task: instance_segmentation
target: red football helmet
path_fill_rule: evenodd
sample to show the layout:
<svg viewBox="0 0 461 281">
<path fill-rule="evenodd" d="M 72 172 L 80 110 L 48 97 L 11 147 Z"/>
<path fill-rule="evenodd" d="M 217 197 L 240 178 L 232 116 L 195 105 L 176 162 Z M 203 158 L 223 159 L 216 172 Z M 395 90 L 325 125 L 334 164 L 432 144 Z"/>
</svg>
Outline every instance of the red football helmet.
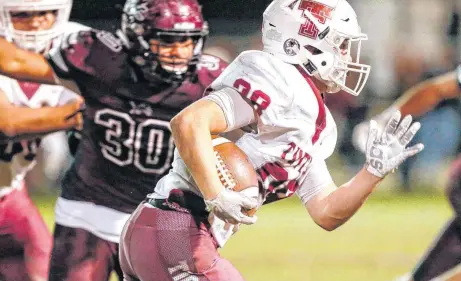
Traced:
<svg viewBox="0 0 461 281">
<path fill-rule="evenodd" d="M 123 10 L 122 25 L 122 31 L 133 57 L 133 61 L 142 71 L 147 79 L 156 81 L 160 80 L 170 83 L 179 83 L 188 77 L 194 74 L 202 51 L 205 39 L 208 34 L 208 24 L 203 18 L 201 11 L 201 7 L 196 0 L 127 0 Z M 176 42 L 180 43 L 191 38 L 193 41 L 193 55 L 185 65 L 184 58 L 175 62 L 175 58 L 170 56 L 162 57 L 157 53 L 152 51 L 151 41 L 160 42 L 158 47 L 171 45 Z M 162 65 L 161 61 L 168 60 L 168 66 Z M 179 65 L 180 60 L 183 67 L 174 67 Z"/>
</svg>

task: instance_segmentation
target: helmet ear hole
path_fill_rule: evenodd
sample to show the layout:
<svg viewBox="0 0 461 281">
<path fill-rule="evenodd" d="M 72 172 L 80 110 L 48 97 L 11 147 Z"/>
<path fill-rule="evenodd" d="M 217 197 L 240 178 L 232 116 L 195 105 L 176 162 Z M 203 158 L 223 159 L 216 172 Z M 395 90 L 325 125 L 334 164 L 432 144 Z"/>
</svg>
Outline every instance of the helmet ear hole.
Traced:
<svg viewBox="0 0 461 281">
<path fill-rule="evenodd" d="M 305 48 L 310 54 L 315 55 L 319 55 L 323 53 L 322 51 L 315 47 L 311 45 L 306 45 Z"/>
<path fill-rule="evenodd" d="M 321 64 L 322 66 L 326 66 L 327 62 L 326 64 L 326 61 L 322 61 Z"/>
</svg>

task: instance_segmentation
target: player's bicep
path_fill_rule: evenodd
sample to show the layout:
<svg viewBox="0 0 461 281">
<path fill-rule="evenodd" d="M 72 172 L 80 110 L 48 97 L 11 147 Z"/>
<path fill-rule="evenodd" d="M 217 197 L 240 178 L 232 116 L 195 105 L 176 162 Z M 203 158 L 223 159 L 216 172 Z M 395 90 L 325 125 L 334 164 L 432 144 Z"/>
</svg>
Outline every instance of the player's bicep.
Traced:
<svg viewBox="0 0 461 281">
<path fill-rule="evenodd" d="M 171 120 L 170 124 L 173 131 L 177 129 L 180 133 L 184 127 L 198 127 L 205 126 L 210 132 L 215 133 L 219 133 L 224 132 L 227 126 L 226 120 L 223 112 L 219 106 L 214 102 L 206 99 L 202 99 L 195 102 L 184 109 Z"/>
<path fill-rule="evenodd" d="M 257 121 L 257 115 L 253 108 L 246 99 L 244 99 L 241 95 L 236 89 L 230 87 L 226 87 L 222 89 L 214 92 L 204 98 L 204 100 L 208 100 L 213 102 L 218 105 L 221 110 L 226 123 L 225 131 L 228 132 L 248 125 Z"/>
<path fill-rule="evenodd" d="M 17 46 L 3 38 L 0 38 L 0 47 L 1 51 L 0 60 L 0 72 L 6 76 L 25 81 L 31 81 L 43 84 L 56 84 L 54 76 L 53 70 L 46 60 L 42 55 L 29 51 L 18 48 Z"/>
</svg>

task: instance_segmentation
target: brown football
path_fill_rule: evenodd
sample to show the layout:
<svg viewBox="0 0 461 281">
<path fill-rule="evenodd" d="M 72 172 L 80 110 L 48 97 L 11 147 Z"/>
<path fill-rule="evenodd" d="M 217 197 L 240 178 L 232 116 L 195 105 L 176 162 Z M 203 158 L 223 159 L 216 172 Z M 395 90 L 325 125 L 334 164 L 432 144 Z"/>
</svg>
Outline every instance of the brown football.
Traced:
<svg viewBox="0 0 461 281">
<path fill-rule="evenodd" d="M 259 191 L 257 174 L 247 156 L 236 144 L 225 138 L 220 136 L 212 136 L 213 140 L 213 145 L 215 153 L 217 170 L 222 184 L 227 188 L 235 191 L 244 192 L 247 196 L 256 198 L 260 203 L 262 199 L 262 193 Z M 253 216 L 257 208 L 245 211 L 248 215 Z"/>
</svg>

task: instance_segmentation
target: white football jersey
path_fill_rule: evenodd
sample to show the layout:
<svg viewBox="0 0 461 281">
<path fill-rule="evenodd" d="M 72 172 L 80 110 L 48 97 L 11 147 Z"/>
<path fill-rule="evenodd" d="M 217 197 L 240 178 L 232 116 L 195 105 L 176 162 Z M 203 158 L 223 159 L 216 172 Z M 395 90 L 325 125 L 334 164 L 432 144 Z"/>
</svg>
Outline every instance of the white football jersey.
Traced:
<svg viewBox="0 0 461 281">
<path fill-rule="evenodd" d="M 236 143 L 248 156 L 258 174 L 260 186 L 264 188 L 266 203 L 288 197 L 296 192 L 305 203 L 326 186 L 333 183 L 324 160 L 333 153 L 336 144 L 337 134 L 336 125 L 318 90 L 314 85 L 309 76 L 301 67 L 286 63 L 267 53 L 259 51 L 249 51 L 241 53 L 211 85 L 214 91 L 206 98 L 214 101 L 222 108 L 228 122 L 228 132 L 225 136 Z M 173 167 L 169 174 L 160 180 L 151 198 L 166 198 L 172 188 L 178 188 L 190 190 L 200 196 L 199 191 L 184 163 L 176 151 Z M 236 89 L 241 95 L 236 94 L 237 98 L 223 95 L 218 90 L 230 87 Z M 241 130 L 235 135 L 236 130 L 250 123 L 252 130 Z M 242 109 L 249 104 L 253 105 L 249 115 Z M 254 116 L 253 109 L 259 115 L 254 121 L 242 115 Z M 244 104 L 238 101 L 242 97 L 249 102 Z"/>
<path fill-rule="evenodd" d="M 267 53 L 259 51 L 247 51 L 239 55 L 211 85 L 213 92 L 205 98 L 214 101 L 223 109 L 228 125 L 228 132 L 224 136 L 233 141 L 247 154 L 259 177 L 259 184 L 265 191 L 265 203 L 271 202 L 288 197 L 296 193 L 304 203 L 333 182 L 324 160 L 334 152 L 337 136 L 336 125 L 328 109 L 325 105 L 322 96 L 311 80 L 308 74 L 300 67 L 286 63 Z M 169 174 L 159 181 L 151 198 L 167 198 L 170 191 L 175 188 L 189 190 L 200 196 L 198 188 L 179 155 L 175 150 L 175 159 Z M 211 230 L 220 247 L 224 245 L 233 231 L 224 229 L 224 222 L 214 219 Z M 219 90 L 231 88 L 236 89 L 238 94 L 231 95 Z M 259 115 L 255 119 L 254 111 Z"/>
<path fill-rule="evenodd" d="M 51 85 L 42 85 L 30 82 L 22 82 L 0 75 L 0 88 L 6 95 L 9 100 L 13 105 L 34 108 L 38 108 L 44 106 L 56 107 L 67 103 L 75 99 L 77 94 L 61 86 Z M 14 142 L 12 141 L 7 144 L 0 144 L 0 196 L 5 195 L 15 188 L 20 188 L 23 180 L 27 172 L 32 169 L 35 164 L 34 158 L 41 140 L 35 141 L 24 141 Z M 71 33 L 89 29 L 89 28 L 80 24 L 69 22 L 66 28 L 66 33 Z M 60 44 L 59 39 L 52 42 L 57 45 Z"/>
<path fill-rule="evenodd" d="M 321 163 L 333 153 L 336 144 L 337 134 L 336 125 L 328 109 L 325 105 L 321 95 L 308 76 L 301 68 L 286 63 L 267 53 L 259 51 L 248 51 L 243 53 L 232 62 L 220 76 L 212 83 L 211 88 L 215 91 L 228 87 L 236 88 L 245 99 L 249 100 L 259 116 L 253 132 L 243 132 L 243 134 L 227 134 L 226 136 L 236 143 L 249 157 L 260 178 L 260 183 L 267 192 L 267 198 L 271 201 L 292 195 L 302 184 L 304 180 L 309 174 L 312 164 Z M 191 190 L 200 195 L 195 184 L 176 151 L 172 171 L 158 183 L 156 189 L 157 197 L 166 197 L 171 188 L 182 188 Z M 239 115 L 239 108 L 228 109 L 223 107 L 226 116 Z M 231 126 L 230 130 L 238 129 Z M 237 139 L 231 136 L 238 135 Z M 212 94 L 208 98 L 212 98 Z"/>
</svg>

